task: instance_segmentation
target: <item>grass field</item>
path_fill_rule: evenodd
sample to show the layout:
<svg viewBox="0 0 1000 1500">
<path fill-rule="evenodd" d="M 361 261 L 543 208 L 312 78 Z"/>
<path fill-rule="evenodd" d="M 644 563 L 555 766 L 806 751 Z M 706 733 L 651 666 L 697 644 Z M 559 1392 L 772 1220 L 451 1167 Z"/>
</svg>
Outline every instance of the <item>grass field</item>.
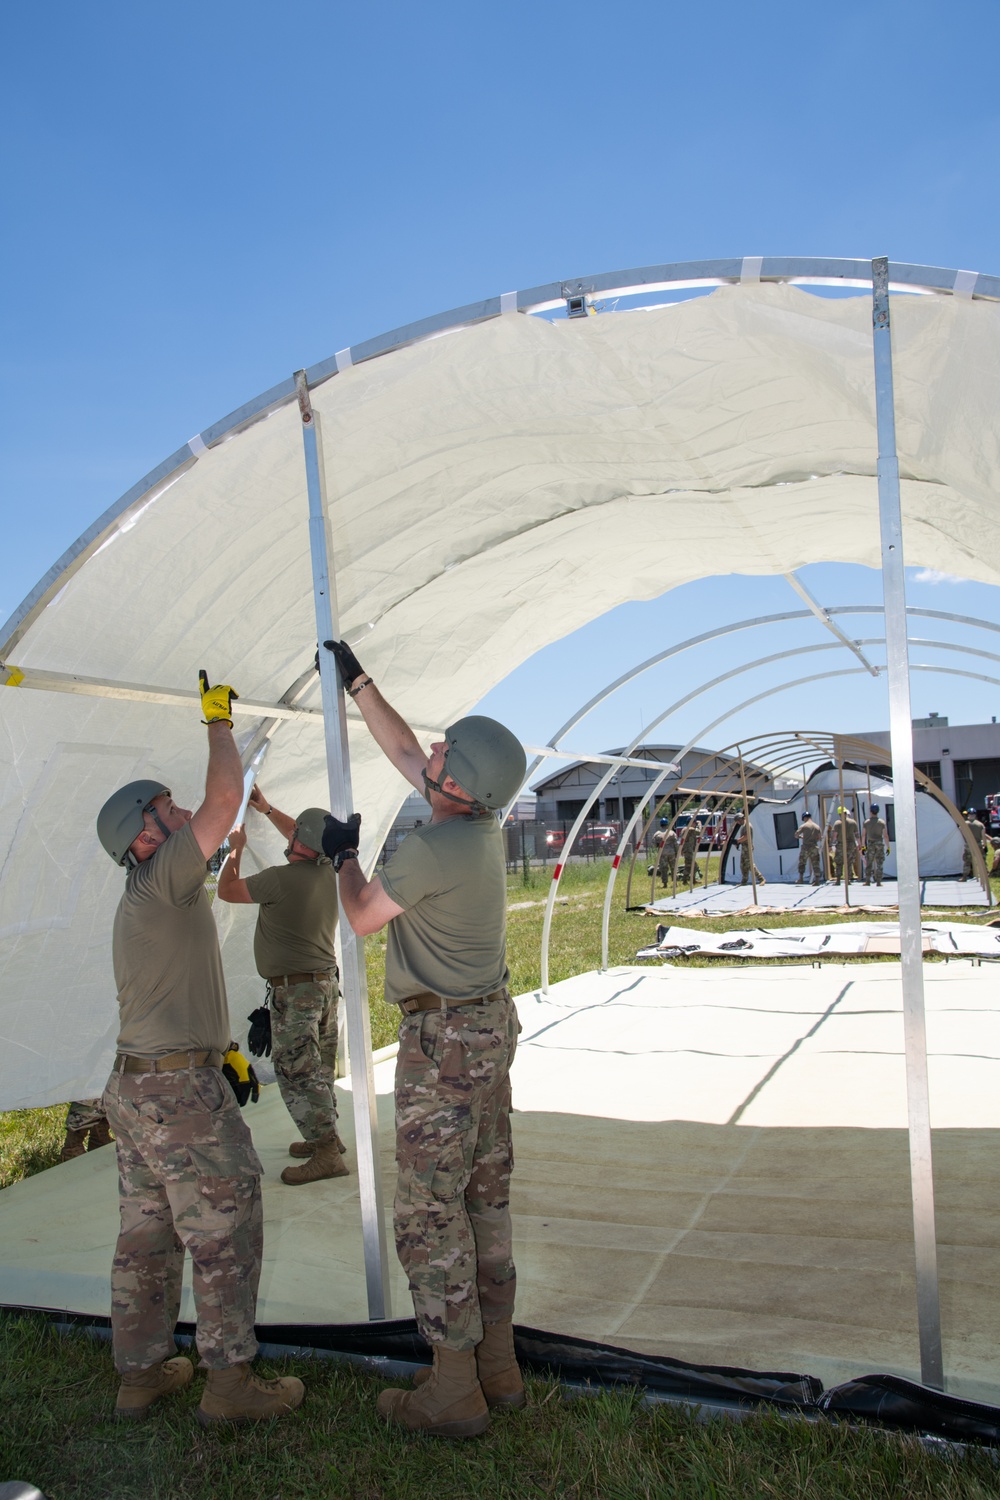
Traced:
<svg viewBox="0 0 1000 1500">
<path fill-rule="evenodd" d="M 264 1364 L 264 1374 L 295 1373 L 307 1382 L 307 1399 L 298 1413 L 250 1429 L 202 1430 L 193 1419 L 202 1377 L 185 1392 L 165 1399 L 142 1424 L 117 1425 L 111 1417 L 116 1387 L 109 1346 L 80 1334 L 58 1335 L 40 1318 L 0 1314 L 0 1481 L 15 1477 L 35 1483 L 50 1500 L 481 1500 L 641 1500 L 958 1500 L 988 1500 L 998 1494 L 998 1468 L 985 1452 L 951 1456 L 927 1452 L 913 1439 L 757 1413 L 740 1422 L 717 1418 L 702 1424 L 682 1406 L 644 1406 L 634 1393 L 603 1393 L 572 1400 L 552 1381 L 528 1380 L 529 1406 L 521 1412 L 500 1412 L 484 1436 L 463 1443 L 412 1437 L 386 1428 L 374 1412 L 375 1396 L 388 1382 L 331 1361 L 286 1361 Z"/>
<path fill-rule="evenodd" d="M 116 1383 L 108 1345 L 79 1334 L 61 1337 L 42 1319 L 0 1312 L 0 1482 L 15 1477 L 32 1481 L 52 1500 L 308 1500 L 317 1497 L 399 1500 L 564 1497 L 568 1500 L 731 1500 L 924 1500 L 983 1500 L 1000 1495 L 1000 1471 L 988 1453 L 949 1456 L 928 1452 L 909 1438 L 758 1413 L 741 1422 L 699 1421 L 683 1407 L 646 1407 L 631 1393 L 609 1393 L 570 1401 L 554 1382 L 532 1380 L 528 1410 L 501 1414 L 484 1437 L 464 1444 L 410 1438 L 387 1431 L 374 1414 L 374 1400 L 385 1381 L 329 1361 L 283 1362 L 272 1373 L 298 1373 L 310 1388 L 301 1412 L 254 1430 L 204 1432 L 193 1421 L 200 1376 L 193 1391 L 172 1398 L 144 1424 L 122 1428 L 110 1419 Z M 550 977 L 553 982 L 598 966 L 606 861 L 568 866 L 551 926 Z M 61 1146 L 65 1105 L 0 1115 L 0 1187 L 54 1164 Z M 552 871 L 539 869 L 509 879 L 508 956 L 515 993 L 538 987 L 541 921 Z M 618 891 L 610 926 L 610 963 L 628 963 L 653 934 L 655 920 L 624 908 Z M 374 1047 L 395 1039 L 395 1013 L 382 1003 L 385 943 L 377 936 L 366 943 Z M 804 926 L 817 916 L 767 917 L 768 926 Z M 706 930 L 724 930 L 734 919 L 700 920 Z M 980 912 L 955 919 L 988 921 L 993 912 Z M 822 920 L 852 920 L 832 912 Z"/>
</svg>

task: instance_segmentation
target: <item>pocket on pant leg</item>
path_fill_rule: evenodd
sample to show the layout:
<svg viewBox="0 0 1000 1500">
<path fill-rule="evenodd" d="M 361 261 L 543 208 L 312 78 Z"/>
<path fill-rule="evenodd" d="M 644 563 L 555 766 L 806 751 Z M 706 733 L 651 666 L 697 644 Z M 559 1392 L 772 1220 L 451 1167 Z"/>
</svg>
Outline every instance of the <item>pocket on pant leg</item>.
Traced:
<svg viewBox="0 0 1000 1500">
<path fill-rule="evenodd" d="M 182 1145 L 196 1174 L 200 1177 L 238 1179 L 260 1177 L 263 1168 L 235 1097 L 220 1071 L 215 1069 L 196 1069 L 191 1073 L 191 1098 L 195 1106 L 187 1116 Z"/>
</svg>

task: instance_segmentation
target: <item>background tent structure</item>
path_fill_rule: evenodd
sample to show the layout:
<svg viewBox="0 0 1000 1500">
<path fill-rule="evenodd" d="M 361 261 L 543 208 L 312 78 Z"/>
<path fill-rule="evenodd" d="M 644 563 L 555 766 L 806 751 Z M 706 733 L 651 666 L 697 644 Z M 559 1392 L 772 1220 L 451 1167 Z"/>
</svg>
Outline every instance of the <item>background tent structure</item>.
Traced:
<svg viewBox="0 0 1000 1500">
<path fill-rule="evenodd" d="M 181 798 L 197 798 L 205 766 L 195 687 L 199 666 L 239 687 L 237 730 L 249 774 L 265 753 L 268 792 L 285 807 L 350 800 L 364 814 L 362 860 L 371 865 L 406 790 L 337 693 L 329 661 L 318 681 L 312 656 L 328 628 L 346 636 L 390 699 L 417 730 L 441 730 L 533 652 L 627 599 L 651 598 L 705 571 L 782 574 L 819 559 L 886 566 L 890 701 L 897 788 L 908 783 L 909 710 L 901 542 L 905 525 L 906 561 L 1000 583 L 1000 437 L 995 420 L 1000 394 L 1000 278 L 893 263 L 753 258 L 618 273 L 505 294 L 354 347 L 284 381 L 181 447 L 94 523 L 0 629 L 0 858 L 0 1108 L 96 1093 L 107 1075 L 117 1025 L 108 972 L 108 933 L 122 878 L 97 845 L 93 816 L 112 788 L 139 774 L 161 774 Z M 237 1030 L 255 1000 L 246 914 L 234 911 L 222 948 Z M 359 1115 L 375 1123 L 364 1067 L 364 1007 L 354 947 L 344 934 Z M 920 926 L 902 869 L 903 986 L 909 1038 L 919 1037 L 923 983 L 904 936 Z M 915 1183 L 929 1186 L 928 1130 L 918 1042 L 908 1049 Z M 673 305 L 586 316 L 597 296 L 638 296 L 674 286 L 716 287 L 711 295 Z M 933 1203 L 917 1192 L 917 1253 L 922 1341 L 933 1282 Z M 875 287 L 872 300 L 817 298 L 793 282 Z M 358 1144 L 363 1190 L 374 1205 L 374 1171 Z M 670 548 L 650 556 L 639 543 L 650 534 L 671 536 Z M 899 848 L 914 843 L 897 801 Z M 378 1254 L 369 1235 L 369 1295 Z M 923 294 L 893 297 L 890 335 L 888 287 Z M 924 1373 L 937 1374 L 931 1338 Z"/>
<path fill-rule="evenodd" d="M 846 766 L 840 774 L 836 768 L 814 772 L 801 792 L 781 803 L 770 799 L 759 802 L 750 813 L 755 864 L 768 881 L 796 880 L 800 845 L 793 835 L 806 809 L 823 828 L 838 804 L 841 784 L 852 808 L 860 813 L 859 825 L 868 815 L 872 800 L 880 804 L 880 816 L 886 821 L 887 809 L 894 808 L 893 782 Z M 957 875 L 961 872 L 965 841 L 952 816 L 939 802 L 920 790 L 916 799 L 919 872 L 922 878 Z M 734 851 L 727 860 L 725 879 L 739 878 L 739 853 Z M 887 877 L 896 878 L 895 846 L 892 842 L 883 868 Z"/>
</svg>

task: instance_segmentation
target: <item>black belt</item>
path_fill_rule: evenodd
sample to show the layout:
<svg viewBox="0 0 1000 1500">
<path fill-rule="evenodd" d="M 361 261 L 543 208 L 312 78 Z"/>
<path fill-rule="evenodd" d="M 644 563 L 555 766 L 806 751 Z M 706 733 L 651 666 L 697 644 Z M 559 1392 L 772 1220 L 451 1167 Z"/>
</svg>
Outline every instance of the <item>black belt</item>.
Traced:
<svg viewBox="0 0 1000 1500">
<path fill-rule="evenodd" d="M 124 1054 L 117 1054 L 113 1068 L 115 1072 L 134 1074 L 152 1074 L 200 1067 L 221 1068 L 225 1054 L 215 1049 L 177 1052 L 160 1058 L 147 1058 Z"/>
<path fill-rule="evenodd" d="M 486 995 L 473 997 L 463 1000 L 448 999 L 431 992 L 420 992 L 399 1002 L 400 1008 L 408 1015 L 416 1012 L 455 1008 L 509 998 L 509 990 L 505 987 Z"/>
</svg>

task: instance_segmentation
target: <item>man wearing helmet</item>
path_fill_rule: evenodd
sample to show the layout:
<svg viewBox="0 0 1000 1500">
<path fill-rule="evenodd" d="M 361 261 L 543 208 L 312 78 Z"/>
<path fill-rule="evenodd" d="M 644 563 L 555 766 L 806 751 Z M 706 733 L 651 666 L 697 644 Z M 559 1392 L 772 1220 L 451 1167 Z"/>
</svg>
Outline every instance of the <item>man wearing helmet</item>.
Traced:
<svg viewBox="0 0 1000 1500">
<path fill-rule="evenodd" d="M 115 1364 L 122 1377 L 115 1413 L 123 1417 L 144 1417 L 156 1399 L 191 1383 L 192 1363 L 173 1356 L 185 1248 L 191 1256 L 199 1361 L 209 1374 L 197 1415 L 201 1423 L 268 1417 L 297 1408 L 305 1390 L 299 1380 L 263 1381 L 249 1367 L 257 1351 L 254 1326 L 262 1247 L 261 1164 L 221 1066 L 230 1042 L 228 1006 L 215 921 L 205 887 L 206 863 L 225 838 L 242 801 L 243 773 L 232 731 L 230 686 L 211 687 L 201 673 L 203 722 L 208 724 L 209 754 L 204 803 L 193 813 L 177 805 L 168 786 L 157 780 L 136 781 L 112 794 L 97 816 L 98 837 L 109 856 L 126 870 L 126 885 L 114 919 L 112 953 L 120 1013 L 119 1051 L 103 1098 L 116 1141 L 120 1184 L 121 1227 L 112 1268 L 111 1318 Z"/>
<path fill-rule="evenodd" d="M 506 875 L 502 833 L 495 815 L 518 793 L 526 767 L 524 750 L 510 731 L 492 719 L 470 715 L 450 727 L 426 756 L 409 726 L 387 703 L 345 643 L 327 643 L 336 656 L 342 680 L 387 759 L 429 800 L 431 823 L 413 830 L 373 880 L 366 881 L 356 860 L 358 822 L 331 820 L 324 846 L 340 872 L 340 907 L 361 936 L 388 927 L 385 996 L 402 1010 L 396 1073 L 397 1182 L 394 1222 L 398 1255 L 408 1276 L 418 1327 L 433 1349 L 434 1365 L 414 1391 L 388 1390 L 378 1398 L 380 1415 L 407 1428 L 442 1436 L 473 1436 L 488 1427 L 490 1405 L 523 1406 L 523 1385 L 514 1352 L 512 1322 L 515 1287 L 509 1208 L 511 1156 L 509 1072 L 519 1028 L 506 962 Z"/>
<path fill-rule="evenodd" d="M 334 938 L 338 915 L 336 879 L 330 859 L 323 854 L 322 841 L 327 811 L 310 807 L 294 819 L 271 804 L 255 784 L 248 803 L 287 839 L 286 866 L 274 866 L 240 879 L 240 860 L 248 838 L 242 826 L 229 835 L 230 854 L 219 875 L 218 896 L 222 901 L 260 905 L 253 947 L 258 973 L 267 981 L 272 1025 L 273 1064 L 282 1098 L 302 1137 L 289 1148 L 292 1156 L 307 1158 L 301 1166 L 285 1168 L 281 1181 L 293 1185 L 349 1175 L 337 1129 L 335 1078 L 337 1050 L 337 1005 L 339 994 Z"/>
<path fill-rule="evenodd" d="M 863 824 L 861 831 L 865 873 L 864 884 L 869 885 L 873 879 L 876 886 L 882 886 L 884 863 L 889 841 L 886 822 L 880 817 L 880 805 L 873 802 L 870 807 L 870 814 Z"/>
</svg>

